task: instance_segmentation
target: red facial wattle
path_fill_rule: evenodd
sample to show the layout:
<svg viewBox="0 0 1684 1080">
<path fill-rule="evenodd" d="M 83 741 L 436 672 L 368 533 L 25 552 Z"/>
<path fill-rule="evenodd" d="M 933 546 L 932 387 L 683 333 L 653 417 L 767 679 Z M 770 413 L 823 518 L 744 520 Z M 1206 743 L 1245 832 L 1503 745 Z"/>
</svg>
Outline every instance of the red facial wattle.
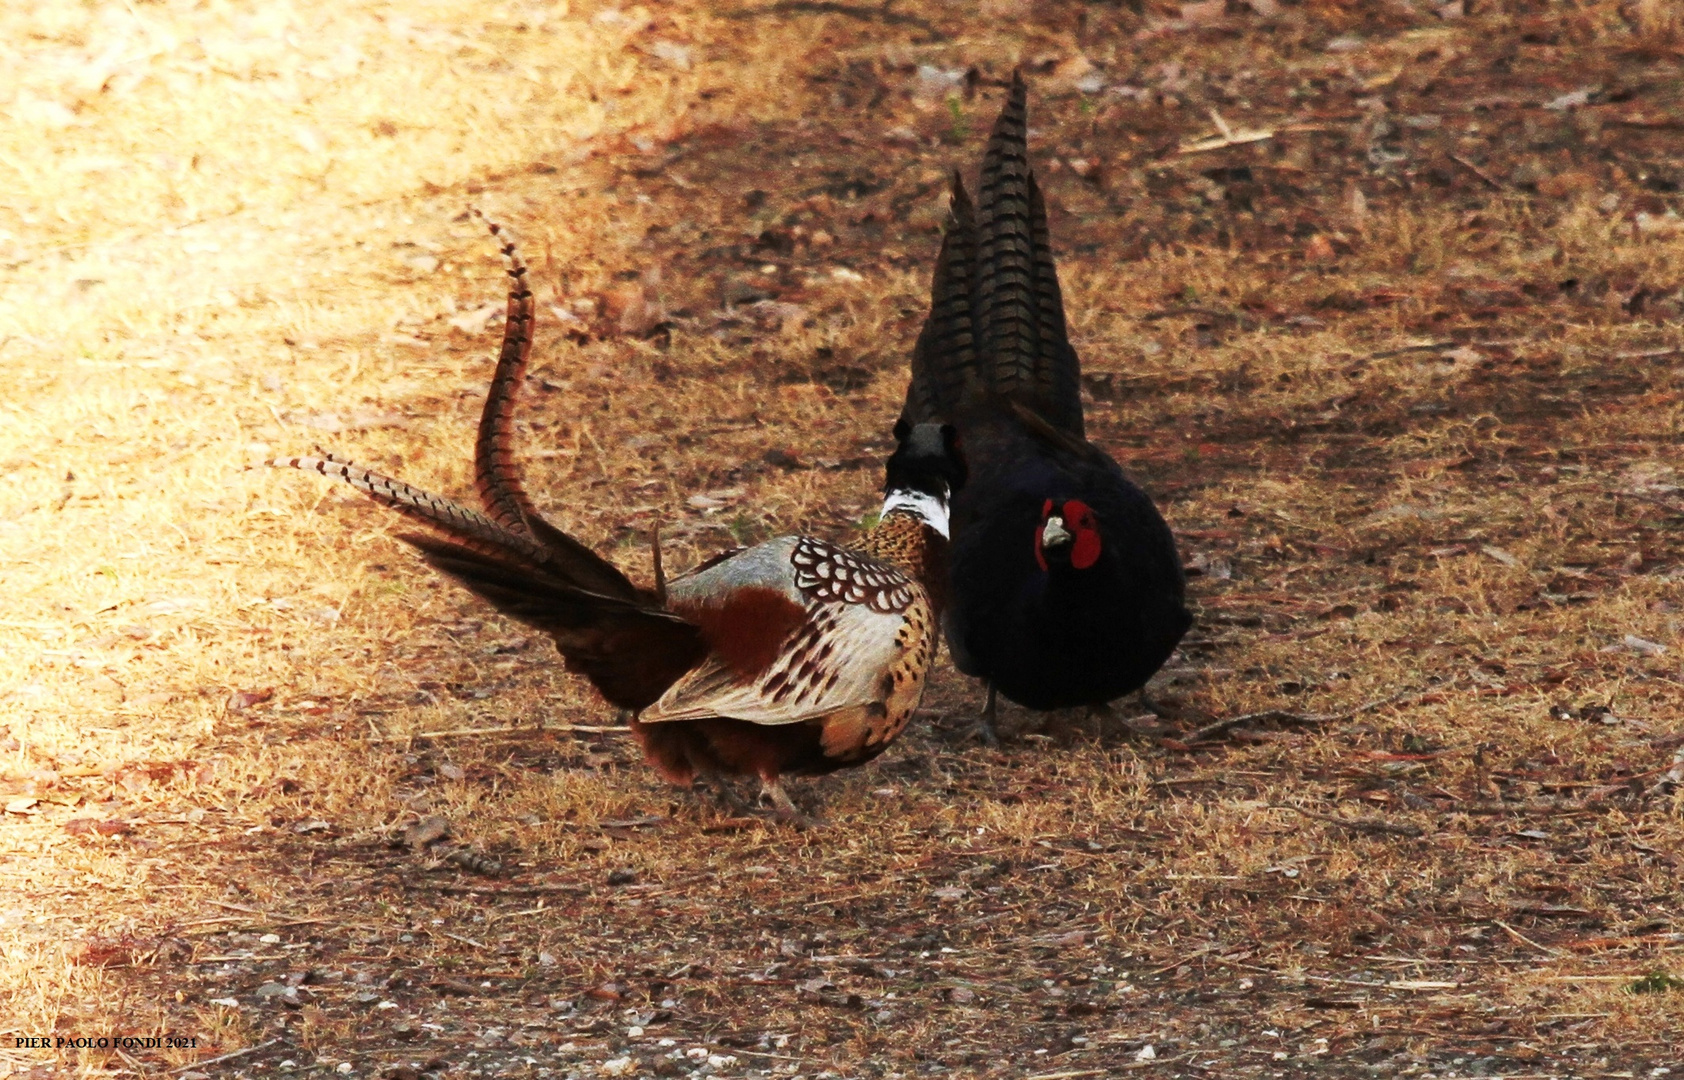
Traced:
<svg viewBox="0 0 1684 1080">
<path fill-rule="evenodd" d="M 1088 569 L 1099 559 L 1102 547 L 1097 518 L 1091 508 L 1079 500 L 1068 500 L 1064 506 L 1064 519 L 1074 538 L 1071 550 L 1071 564 L 1078 569 Z"/>
<path fill-rule="evenodd" d="M 1043 532 L 1045 523 L 1053 508 L 1053 500 L 1049 498 L 1044 502 L 1041 514 L 1042 526 L 1036 529 L 1034 543 L 1034 556 L 1040 568 L 1045 573 L 1048 569 L 1048 565 L 1043 548 Z"/>
<path fill-rule="evenodd" d="M 1071 565 L 1077 569 L 1087 569 L 1097 561 L 1101 553 L 1102 542 L 1098 527 L 1097 517 L 1089 506 L 1080 500 L 1067 500 L 1059 511 L 1064 528 L 1072 535 L 1070 550 Z M 1044 572 L 1049 569 L 1043 545 L 1043 537 L 1046 523 L 1054 513 L 1055 502 L 1048 498 L 1044 503 L 1041 517 L 1043 526 L 1036 531 L 1034 554 L 1038 564 Z"/>
</svg>

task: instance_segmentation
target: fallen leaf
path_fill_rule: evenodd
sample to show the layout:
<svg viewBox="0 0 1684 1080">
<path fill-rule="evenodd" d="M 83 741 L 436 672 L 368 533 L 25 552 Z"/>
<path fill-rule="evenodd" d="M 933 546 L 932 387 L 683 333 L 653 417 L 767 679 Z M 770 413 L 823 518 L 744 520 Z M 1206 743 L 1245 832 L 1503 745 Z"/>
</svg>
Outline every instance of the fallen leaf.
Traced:
<svg viewBox="0 0 1684 1080">
<path fill-rule="evenodd" d="M 1666 653 L 1666 646 L 1658 643 L 1635 635 L 1628 634 L 1623 637 L 1622 642 L 1627 648 L 1646 656 L 1658 656 Z"/>
<path fill-rule="evenodd" d="M 1589 103 L 1592 96 L 1600 91 L 1600 87 L 1590 86 L 1557 96 L 1543 105 L 1545 109 L 1553 111 L 1563 111 L 1581 107 Z"/>
<path fill-rule="evenodd" d="M 1521 566 L 1521 562 L 1517 557 L 1503 549 L 1489 545 L 1483 545 L 1480 550 L 1486 555 L 1508 567 L 1517 568 Z"/>
<path fill-rule="evenodd" d="M 427 846 L 446 838 L 450 835 L 451 825 L 448 819 L 439 815 L 428 815 L 406 829 L 402 838 L 405 843 L 412 848 L 419 848 Z"/>
</svg>

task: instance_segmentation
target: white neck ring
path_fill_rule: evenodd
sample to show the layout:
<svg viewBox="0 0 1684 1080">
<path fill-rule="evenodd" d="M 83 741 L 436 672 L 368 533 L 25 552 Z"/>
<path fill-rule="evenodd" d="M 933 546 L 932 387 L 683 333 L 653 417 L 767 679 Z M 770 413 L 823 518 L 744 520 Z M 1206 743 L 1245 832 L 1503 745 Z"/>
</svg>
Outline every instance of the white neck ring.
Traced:
<svg viewBox="0 0 1684 1080">
<path fill-rule="evenodd" d="M 941 535 L 945 539 L 949 538 L 948 511 L 946 499 L 922 491 L 897 489 L 888 493 L 883 504 L 880 517 L 886 517 L 894 511 L 908 512 L 919 518 Z"/>
</svg>

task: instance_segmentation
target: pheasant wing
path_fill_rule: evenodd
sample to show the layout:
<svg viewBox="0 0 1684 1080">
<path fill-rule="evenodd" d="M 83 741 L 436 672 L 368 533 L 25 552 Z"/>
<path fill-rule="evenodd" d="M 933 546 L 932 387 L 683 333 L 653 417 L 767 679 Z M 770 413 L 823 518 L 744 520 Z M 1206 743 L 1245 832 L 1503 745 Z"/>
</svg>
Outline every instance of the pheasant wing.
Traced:
<svg viewBox="0 0 1684 1080">
<path fill-rule="evenodd" d="M 673 686 L 639 718 L 646 723 L 726 717 L 769 726 L 796 723 L 842 710 L 884 702 L 908 674 L 907 656 L 930 650 L 928 600 L 921 588 L 892 566 L 812 538 L 801 537 L 791 550 L 786 576 L 766 582 L 799 604 L 800 619 L 780 634 L 776 646 L 750 665 L 720 647 Z M 703 620 L 704 628 L 718 616 Z"/>
<path fill-rule="evenodd" d="M 720 658 L 712 657 L 684 676 L 638 718 L 645 723 L 725 717 L 771 726 L 797 723 L 848 708 L 869 705 L 885 698 L 885 675 L 900 662 L 909 645 L 902 631 L 907 622 L 903 615 L 879 613 L 862 606 L 827 601 L 809 606 L 807 620 L 784 642 L 774 663 L 758 675 L 745 679 L 742 673 Z"/>
</svg>

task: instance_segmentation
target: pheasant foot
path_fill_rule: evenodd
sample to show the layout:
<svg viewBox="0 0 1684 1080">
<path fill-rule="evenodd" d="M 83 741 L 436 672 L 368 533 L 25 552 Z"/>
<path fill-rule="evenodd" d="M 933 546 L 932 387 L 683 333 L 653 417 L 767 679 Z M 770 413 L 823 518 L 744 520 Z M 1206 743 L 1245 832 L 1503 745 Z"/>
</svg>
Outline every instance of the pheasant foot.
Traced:
<svg viewBox="0 0 1684 1080">
<path fill-rule="evenodd" d="M 697 780 L 712 794 L 715 808 L 737 817 L 756 817 L 757 811 L 741 798 L 726 779 L 717 772 L 698 769 L 695 775 Z"/>
<path fill-rule="evenodd" d="M 1160 736 L 1167 730 L 1167 726 L 1157 721 L 1162 716 L 1142 694 L 1142 704 L 1154 710 L 1148 713 L 1125 717 L 1114 703 L 1105 703 L 1088 707 L 1089 715 L 1097 720 L 1100 739 L 1109 738 L 1120 726 L 1122 734 L 1148 740 Z"/>
<path fill-rule="evenodd" d="M 986 703 L 969 734 L 974 734 L 987 746 L 997 749 L 1002 745 L 996 726 L 997 711 L 997 691 L 991 682 L 988 686 Z"/>
</svg>

